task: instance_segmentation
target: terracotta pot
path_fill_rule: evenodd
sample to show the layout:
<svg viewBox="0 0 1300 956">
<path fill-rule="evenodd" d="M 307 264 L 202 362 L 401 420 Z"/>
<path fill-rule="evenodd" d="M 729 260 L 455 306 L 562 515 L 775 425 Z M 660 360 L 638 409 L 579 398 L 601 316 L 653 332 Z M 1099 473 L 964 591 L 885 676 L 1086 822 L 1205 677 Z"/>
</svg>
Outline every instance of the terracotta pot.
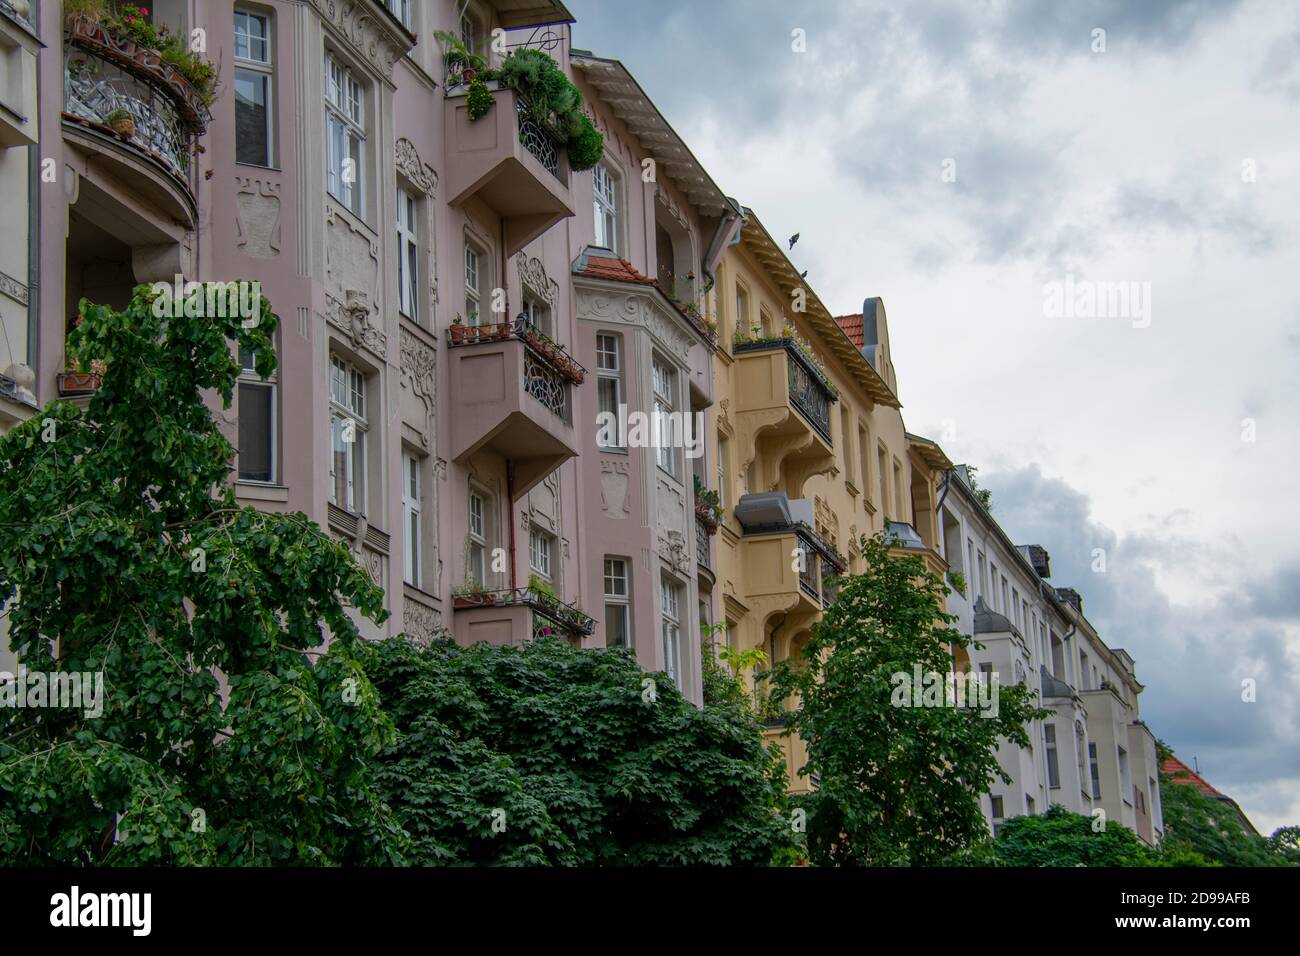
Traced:
<svg viewBox="0 0 1300 956">
<path fill-rule="evenodd" d="M 462 71 L 462 82 L 466 85 L 470 84 L 476 77 L 477 72 L 474 68 L 466 66 Z"/>
<path fill-rule="evenodd" d="M 136 134 L 136 125 L 133 118 L 128 117 L 110 121 L 109 125 L 118 136 L 124 139 L 128 139 Z"/>
<path fill-rule="evenodd" d="M 466 336 L 467 327 L 459 323 L 454 323 L 451 327 L 451 341 L 456 344 L 464 343 Z"/>
</svg>

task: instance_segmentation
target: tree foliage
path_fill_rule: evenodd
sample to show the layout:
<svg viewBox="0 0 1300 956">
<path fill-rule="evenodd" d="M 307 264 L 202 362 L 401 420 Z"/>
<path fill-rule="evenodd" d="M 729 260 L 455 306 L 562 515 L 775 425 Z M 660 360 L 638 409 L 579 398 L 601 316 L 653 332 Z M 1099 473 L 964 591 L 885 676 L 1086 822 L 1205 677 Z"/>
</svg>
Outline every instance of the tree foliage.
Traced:
<svg viewBox="0 0 1300 956">
<path fill-rule="evenodd" d="M 821 864 L 915 864 L 936 862 L 987 832 L 979 801 L 997 777 L 1007 780 L 995 758 L 1000 739 L 1027 746 L 1026 723 L 1040 715 L 1026 686 L 1000 686 L 995 716 L 984 716 L 979 709 L 948 706 L 893 706 L 895 674 L 913 675 L 914 666 L 946 676 L 954 666 L 953 646 L 968 647 L 972 641 L 948 625 L 955 619 L 943 611 L 947 588 L 916 556 L 894 557 L 881 539 L 862 539 L 865 573 L 841 579 L 838 598 L 814 628 L 798 662 L 784 662 L 774 673 L 776 695 L 799 701 L 786 726 L 807 741 L 808 762 L 801 773 L 819 776 L 818 788 L 803 800 L 808 812 L 808 843 L 811 860 Z"/>
<path fill-rule="evenodd" d="M 1195 853 L 1207 859 L 1226 866 L 1261 866 L 1284 865 L 1297 861 L 1287 856 L 1282 840 L 1274 842 L 1246 830 L 1234 805 L 1211 796 L 1189 784 L 1176 782 L 1163 774 L 1159 782 L 1165 830 L 1163 846 L 1171 851 L 1177 849 Z"/>
<path fill-rule="evenodd" d="M 400 860 L 405 841 L 390 812 L 376 798 L 367 763 L 394 735 L 357 658 L 358 632 L 348 607 L 381 621 L 382 594 L 347 551 L 301 514 L 267 514 L 239 507 L 226 479 L 234 450 L 216 426 L 203 393 L 215 394 L 227 408 L 240 370 L 230 343 L 252 352 L 260 374 L 273 371 L 275 319 L 265 298 L 256 317 L 197 317 L 154 308 L 157 293 L 142 285 L 122 312 L 83 301 L 67 350 L 82 367 L 103 362 L 107 372 L 86 410 L 59 400 L 0 439 L 0 599 L 7 599 L 10 644 L 28 671 L 103 674 L 103 715 L 87 717 L 82 709 L 0 708 L 0 858 L 14 862 L 64 864 L 228 864 L 386 862 Z"/>
<path fill-rule="evenodd" d="M 983 842 L 956 856 L 952 862 L 969 865 L 1032 867 L 1089 866 L 1147 867 L 1165 865 L 1207 865 L 1193 854 L 1166 858 L 1142 842 L 1133 831 L 1119 824 L 1111 824 L 1099 827 L 1092 817 L 1077 814 L 1058 804 L 1051 806 L 1044 814 L 1014 817 L 1002 823 L 997 839 Z"/>
<path fill-rule="evenodd" d="M 377 775 L 385 801 L 390 803 L 412 837 L 411 860 L 421 864 L 529 865 L 766 865 L 790 839 L 788 822 L 779 816 L 784 794 L 783 768 L 763 745 L 758 725 L 742 707 L 727 703 L 698 710 L 662 675 L 646 675 L 626 649 L 577 650 L 558 639 L 540 638 L 519 647 L 481 644 L 466 649 L 443 639 L 425 647 L 401 638 L 368 646 L 365 665 L 398 729 L 398 740 L 384 755 Z"/>
</svg>

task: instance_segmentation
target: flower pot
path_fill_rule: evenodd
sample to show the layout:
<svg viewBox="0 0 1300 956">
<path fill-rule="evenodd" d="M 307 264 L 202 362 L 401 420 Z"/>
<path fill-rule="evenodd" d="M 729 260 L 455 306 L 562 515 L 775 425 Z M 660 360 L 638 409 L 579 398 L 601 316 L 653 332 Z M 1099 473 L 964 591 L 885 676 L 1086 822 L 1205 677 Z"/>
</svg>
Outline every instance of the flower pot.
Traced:
<svg viewBox="0 0 1300 956">
<path fill-rule="evenodd" d="M 135 135 L 136 131 L 136 124 L 132 117 L 113 119 L 109 123 L 110 128 L 122 139 L 128 139 Z"/>
<path fill-rule="evenodd" d="M 473 67 L 465 66 L 461 72 L 462 82 L 466 85 L 470 84 L 477 77 L 477 72 Z"/>
<path fill-rule="evenodd" d="M 450 328 L 451 343 L 456 344 L 460 344 L 464 342 L 466 337 L 467 329 L 465 325 L 458 323 L 454 323 Z"/>
</svg>

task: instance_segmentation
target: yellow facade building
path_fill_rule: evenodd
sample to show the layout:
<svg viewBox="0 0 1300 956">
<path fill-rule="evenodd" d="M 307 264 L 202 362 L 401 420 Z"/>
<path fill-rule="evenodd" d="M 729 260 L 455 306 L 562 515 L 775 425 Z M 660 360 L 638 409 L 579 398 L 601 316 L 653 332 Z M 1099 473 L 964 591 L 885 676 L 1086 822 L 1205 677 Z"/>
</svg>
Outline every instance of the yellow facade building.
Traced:
<svg viewBox="0 0 1300 956">
<path fill-rule="evenodd" d="M 816 296 L 750 209 L 736 242 L 727 248 L 710 302 L 720 342 L 714 361 L 716 480 L 723 516 L 717 535 L 716 566 L 719 622 L 726 625 L 724 642 L 737 651 L 761 647 L 770 663 L 798 657 L 823 609 L 834 600 L 832 577 L 861 570 L 859 538 L 890 530 L 901 552 L 918 554 L 939 574 L 948 570 L 940 554 L 935 505 L 936 485 L 951 464 L 935 443 L 909 434 L 904 428 L 883 303 L 868 298 L 863 315 L 834 317 Z M 807 790 L 811 782 L 796 775 L 803 762 L 802 741 L 785 739 L 792 790 Z"/>
</svg>

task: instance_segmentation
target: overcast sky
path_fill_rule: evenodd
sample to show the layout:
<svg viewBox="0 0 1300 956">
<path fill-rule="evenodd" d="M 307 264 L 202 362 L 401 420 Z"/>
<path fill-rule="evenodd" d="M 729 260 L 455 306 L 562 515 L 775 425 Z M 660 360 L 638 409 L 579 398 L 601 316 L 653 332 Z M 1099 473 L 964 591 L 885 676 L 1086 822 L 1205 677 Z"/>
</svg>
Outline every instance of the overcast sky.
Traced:
<svg viewBox="0 0 1300 956">
<path fill-rule="evenodd" d="M 1080 590 L 1087 615 L 1110 644 L 1136 657 L 1143 716 L 1154 733 L 1241 803 L 1262 833 L 1300 821 L 1300 555 L 1293 494 L 1300 455 L 1300 217 L 1300 4 L 1287 2 L 885 3 L 781 0 L 572 1 L 575 45 L 624 62 L 726 192 L 754 209 L 774 236 L 802 235 L 791 256 L 833 312 L 857 312 L 866 296 L 884 297 L 907 428 L 939 439 L 952 459 L 978 465 L 998 517 L 1016 542 L 1039 542 L 1051 552 L 1054 584 Z M 1062 318 L 1047 315 L 1045 286 L 1123 281 L 1149 293 L 1149 315 Z M 1256 703 L 1241 701 L 1246 678 L 1257 681 Z M 1106 572 L 1092 571 L 1095 548 L 1106 549 Z M 806 53 L 792 51 L 796 28 L 806 35 Z"/>
</svg>

